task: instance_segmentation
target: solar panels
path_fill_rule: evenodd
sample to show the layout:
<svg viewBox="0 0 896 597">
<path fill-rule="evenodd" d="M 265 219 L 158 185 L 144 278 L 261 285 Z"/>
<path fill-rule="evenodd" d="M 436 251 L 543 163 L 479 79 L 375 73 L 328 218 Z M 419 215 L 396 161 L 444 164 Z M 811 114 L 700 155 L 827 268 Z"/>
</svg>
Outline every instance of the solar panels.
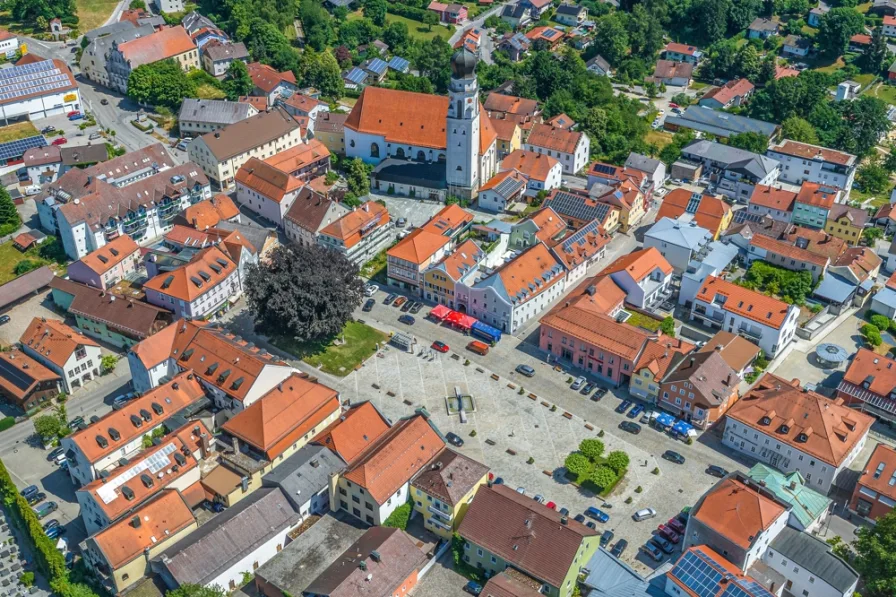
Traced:
<svg viewBox="0 0 896 597">
<path fill-rule="evenodd" d="M 42 135 L 35 136 L 17 140 L 6 143 L 0 144 L 0 160 L 18 159 L 22 157 L 26 151 L 32 148 L 46 147 L 47 143 L 45 139 Z"/>
<path fill-rule="evenodd" d="M 542 34 L 542 36 L 548 39 L 551 39 L 555 37 L 562 32 L 559 31 L 554 29 L 546 29 Z"/>
<path fill-rule="evenodd" d="M 685 211 L 690 214 L 694 214 L 696 213 L 702 199 L 701 195 L 697 193 L 693 193 L 690 198 Z"/>
<path fill-rule="evenodd" d="M 406 72 L 409 68 L 409 61 L 403 58 L 397 56 L 393 56 L 388 63 L 388 67 L 400 72 Z"/>
<path fill-rule="evenodd" d="M 155 474 L 169 466 L 170 463 L 169 456 L 177 450 L 176 444 L 172 442 L 150 456 L 143 460 L 127 471 L 97 488 L 97 494 L 104 504 L 108 504 L 117 497 L 116 490 L 121 487 L 127 482 L 137 476 L 143 474 L 147 471 L 151 474 Z"/>
<path fill-rule="evenodd" d="M 748 578 L 735 580 L 725 591 L 721 597 L 773 597 L 775 596 L 764 588 L 764 587 L 754 580 Z"/>
<path fill-rule="evenodd" d="M 374 58 L 367 66 L 367 70 L 377 73 L 379 76 L 386 72 L 388 64 L 383 60 L 379 58 Z"/>
<path fill-rule="evenodd" d="M 566 239 L 562 243 L 562 250 L 565 252 L 571 252 L 575 246 L 584 244 L 586 236 L 597 233 L 600 225 L 598 221 L 591 221 L 585 226 Z"/>
<path fill-rule="evenodd" d="M 495 187 L 495 192 L 502 197 L 507 198 L 519 191 L 526 183 L 511 176 L 508 176 Z"/>
<path fill-rule="evenodd" d="M 670 574 L 681 582 L 699 597 L 714 597 L 718 594 L 720 581 L 725 576 L 726 572 L 699 549 L 695 549 L 684 554 Z"/>
<path fill-rule="evenodd" d="M 345 74 L 343 78 L 347 81 L 354 84 L 360 85 L 365 82 L 368 76 L 366 72 L 358 67 L 353 67 L 349 72 Z"/>
<path fill-rule="evenodd" d="M 587 197 L 562 191 L 559 191 L 549 200 L 544 205 L 553 208 L 558 213 L 566 217 L 582 221 L 590 221 L 596 219 L 600 222 L 604 221 L 611 207 L 609 204 L 592 201 Z"/>
<path fill-rule="evenodd" d="M 72 82 L 70 76 L 55 65 L 54 61 L 47 60 L 40 62 L 6 69 L 0 72 L 0 102 L 10 101 L 16 98 L 66 88 L 72 87 Z"/>
<path fill-rule="evenodd" d="M 617 167 L 607 164 L 599 163 L 595 163 L 591 169 L 592 171 L 611 176 L 615 176 L 618 169 Z"/>
</svg>

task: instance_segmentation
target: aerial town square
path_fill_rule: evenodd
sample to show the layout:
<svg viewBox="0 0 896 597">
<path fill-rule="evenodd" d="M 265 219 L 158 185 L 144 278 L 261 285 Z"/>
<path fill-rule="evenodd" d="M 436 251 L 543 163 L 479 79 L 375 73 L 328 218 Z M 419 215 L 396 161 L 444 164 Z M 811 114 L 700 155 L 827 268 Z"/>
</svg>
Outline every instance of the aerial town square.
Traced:
<svg viewBox="0 0 896 597">
<path fill-rule="evenodd" d="M 0 13 L 0 597 L 896 597 L 896 0 L 726 0 L 4 0 Z"/>
</svg>

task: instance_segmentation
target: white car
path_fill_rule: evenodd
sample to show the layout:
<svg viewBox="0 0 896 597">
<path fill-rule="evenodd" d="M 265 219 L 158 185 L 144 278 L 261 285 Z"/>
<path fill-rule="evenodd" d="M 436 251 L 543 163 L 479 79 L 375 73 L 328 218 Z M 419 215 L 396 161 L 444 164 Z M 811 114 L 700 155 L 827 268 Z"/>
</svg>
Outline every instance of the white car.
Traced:
<svg viewBox="0 0 896 597">
<path fill-rule="evenodd" d="M 41 191 L 41 185 L 31 185 L 25 188 L 25 192 L 26 196 L 31 196 L 39 194 Z"/>
<path fill-rule="evenodd" d="M 657 189 L 654 193 L 655 198 L 663 198 L 668 192 L 668 190 L 664 188 L 659 188 L 661 189 Z"/>
<path fill-rule="evenodd" d="M 365 295 L 369 297 L 374 295 L 379 290 L 378 286 L 377 286 L 373 284 L 368 284 L 365 288 Z"/>
<path fill-rule="evenodd" d="M 585 384 L 587 380 L 583 377 L 579 375 L 572 383 L 570 387 L 573 390 L 578 390 Z"/>
<path fill-rule="evenodd" d="M 656 517 L 657 513 L 655 509 L 649 507 L 637 511 L 633 516 L 633 519 L 638 522 L 652 518 Z"/>
</svg>

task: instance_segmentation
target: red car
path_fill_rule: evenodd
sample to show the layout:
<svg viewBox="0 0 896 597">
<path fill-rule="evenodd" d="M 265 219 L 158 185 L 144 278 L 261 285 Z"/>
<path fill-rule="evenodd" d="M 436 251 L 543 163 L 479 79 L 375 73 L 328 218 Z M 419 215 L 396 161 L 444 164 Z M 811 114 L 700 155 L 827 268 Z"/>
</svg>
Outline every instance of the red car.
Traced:
<svg viewBox="0 0 896 597">
<path fill-rule="evenodd" d="M 665 524 L 669 527 L 676 532 L 682 535 L 685 533 L 685 527 L 677 518 L 673 517 Z"/>
<path fill-rule="evenodd" d="M 546 507 L 550 509 L 555 510 L 557 509 L 557 505 L 553 501 L 549 501 L 548 503 L 547 501 Z"/>
<path fill-rule="evenodd" d="M 669 103 L 670 108 L 677 108 L 681 107 L 677 104 L 672 102 Z"/>
<path fill-rule="evenodd" d="M 431 346 L 431 348 L 441 353 L 447 353 L 449 350 L 449 346 L 441 341 L 434 341 Z"/>
<path fill-rule="evenodd" d="M 668 526 L 660 524 L 657 530 L 659 535 L 677 545 L 680 542 L 681 536 L 669 527 Z"/>
<path fill-rule="evenodd" d="M 57 146 L 63 145 L 67 143 L 67 139 L 64 137 L 60 137 L 58 138 L 57 138 L 52 141 L 52 145 Z"/>
<path fill-rule="evenodd" d="M 67 114 L 67 117 L 70 117 L 81 114 L 80 113 L 80 111 L 74 110 L 76 111 L 72 111 Z"/>
</svg>

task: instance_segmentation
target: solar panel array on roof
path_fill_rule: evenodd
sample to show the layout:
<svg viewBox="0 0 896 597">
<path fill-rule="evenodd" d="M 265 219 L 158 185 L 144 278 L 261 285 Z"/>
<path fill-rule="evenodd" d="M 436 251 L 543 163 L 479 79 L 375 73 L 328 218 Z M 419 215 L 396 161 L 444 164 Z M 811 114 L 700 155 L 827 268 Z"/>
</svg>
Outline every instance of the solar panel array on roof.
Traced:
<svg viewBox="0 0 896 597">
<path fill-rule="evenodd" d="M 584 221 L 596 220 L 603 222 L 611 206 L 605 203 L 598 202 L 594 202 L 585 197 L 566 192 L 560 191 L 544 205 L 550 207 L 560 214 L 564 216 Z"/>
<path fill-rule="evenodd" d="M 702 196 L 698 194 L 693 194 L 689 200 L 688 204 L 686 207 L 686 212 L 690 214 L 696 214 L 697 210 L 702 199 Z"/>
<path fill-rule="evenodd" d="M 608 175 L 615 175 L 617 170 L 615 166 L 610 165 L 601 163 L 597 163 L 592 166 L 592 171 Z"/>
<path fill-rule="evenodd" d="M 388 63 L 388 67 L 394 70 L 403 72 L 409 68 L 409 61 L 401 57 L 397 56 L 393 56 Z"/>
<path fill-rule="evenodd" d="M 519 191 L 519 189 L 526 184 L 522 181 L 508 176 L 495 187 L 495 192 L 502 197 L 508 197 Z"/>
<path fill-rule="evenodd" d="M 22 390 L 28 389 L 34 381 L 27 373 L 15 364 L 5 359 L 0 359 L 0 375 L 11 382 L 18 388 Z"/>
<path fill-rule="evenodd" d="M 0 160 L 16 159 L 21 158 L 28 149 L 48 146 L 45 138 L 41 135 L 35 136 L 17 140 L 6 143 L 0 144 Z"/>
<path fill-rule="evenodd" d="M 546 38 L 551 39 L 556 36 L 559 32 L 559 31 L 552 29 L 546 29 L 542 34 L 542 36 Z"/>
<path fill-rule="evenodd" d="M 172 442 L 153 454 L 149 457 L 141 461 L 129 470 L 116 477 L 105 484 L 97 488 L 96 492 L 104 504 L 109 504 L 117 497 L 116 490 L 123 486 L 126 482 L 148 470 L 153 475 L 168 467 L 170 463 L 169 456 L 177 450 L 176 444 Z"/>
<path fill-rule="evenodd" d="M 383 60 L 379 58 L 375 58 L 368 64 L 367 69 L 368 70 L 375 72 L 378 74 L 383 74 L 387 69 L 387 63 Z"/>
<path fill-rule="evenodd" d="M 721 597 L 774 597 L 774 595 L 768 591 L 756 581 L 751 579 L 738 579 L 729 585 Z"/>
<path fill-rule="evenodd" d="M 0 72 L 0 101 L 7 101 L 19 97 L 71 86 L 71 81 L 68 75 L 63 73 L 51 60 L 44 61 L 10 68 Z"/>
<path fill-rule="evenodd" d="M 352 83 L 357 84 L 362 84 L 366 80 L 368 76 L 366 72 L 358 67 L 353 67 L 343 78 Z"/>
<path fill-rule="evenodd" d="M 573 252 L 574 248 L 584 244 L 586 236 L 598 233 L 600 224 L 596 221 L 591 221 L 568 238 L 563 241 L 561 247 L 563 252 Z"/>
<path fill-rule="evenodd" d="M 685 553 L 670 573 L 670 575 L 679 580 L 699 597 L 713 597 L 718 594 L 721 580 L 727 573 L 700 550 L 696 550 Z"/>
</svg>

